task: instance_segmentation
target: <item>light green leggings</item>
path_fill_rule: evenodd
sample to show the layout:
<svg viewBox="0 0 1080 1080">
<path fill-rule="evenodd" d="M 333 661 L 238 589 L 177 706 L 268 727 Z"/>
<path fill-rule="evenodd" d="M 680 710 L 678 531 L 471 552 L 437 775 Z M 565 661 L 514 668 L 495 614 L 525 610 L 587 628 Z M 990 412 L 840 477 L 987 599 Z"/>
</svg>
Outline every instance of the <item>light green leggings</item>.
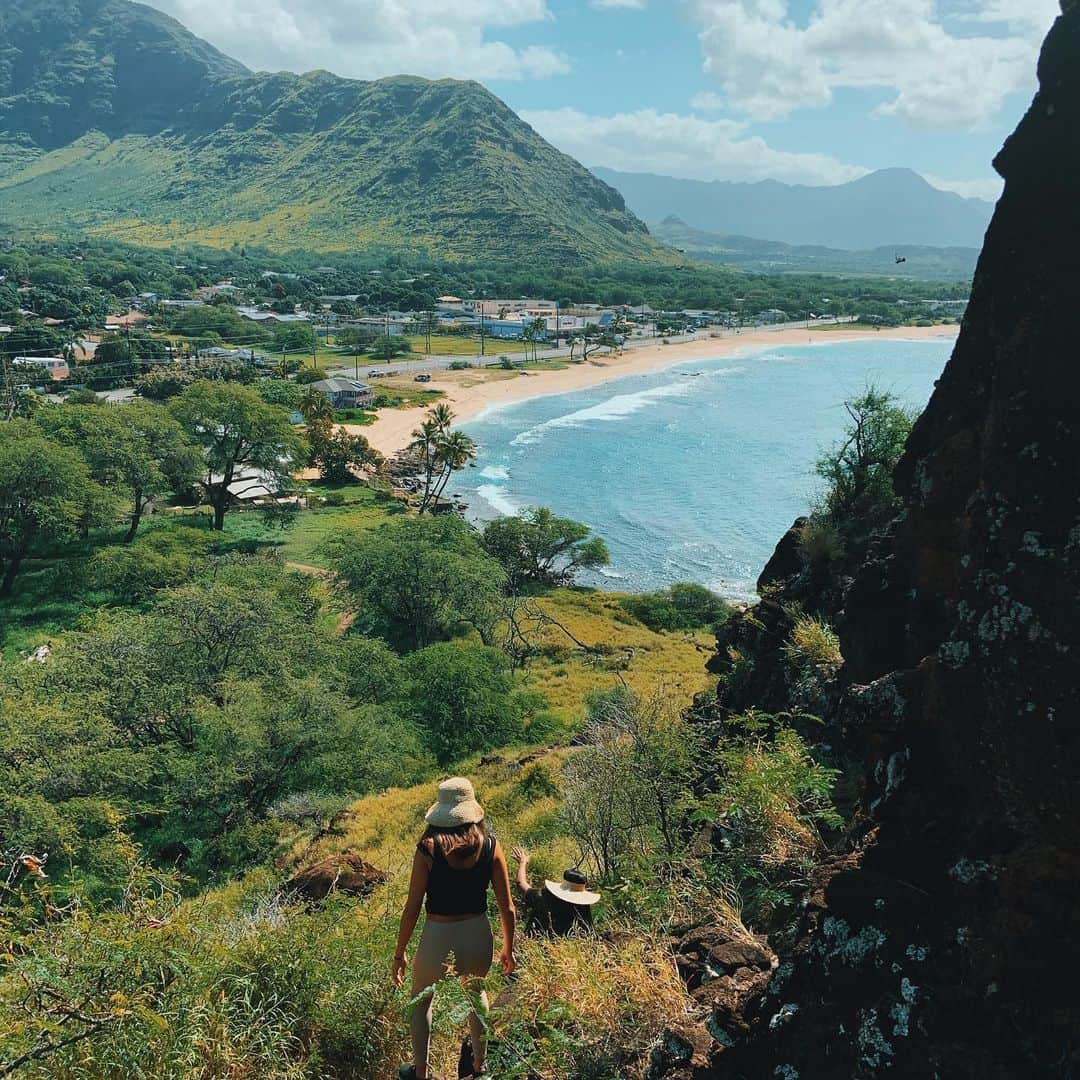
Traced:
<svg viewBox="0 0 1080 1080">
<path fill-rule="evenodd" d="M 493 961 L 493 937 L 487 915 L 481 915 L 471 919 L 449 923 L 426 921 L 413 964 L 413 997 L 417 999 L 424 991 L 432 988 L 452 970 L 467 981 L 487 976 Z M 410 1017 L 410 1026 L 416 1071 L 426 1075 L 428 1065 L 434 990 L 414 1005 Z M 485 1061 L 487 1040 L 486 1030 L 478 1014 L 474 1012 L 468 1017 L 475 1064 L 479 1066 Z M 487 995 L 481 990 L 479 996 L 481 1009 L 486 1016 L 488 1006 Z"/>
</svg>

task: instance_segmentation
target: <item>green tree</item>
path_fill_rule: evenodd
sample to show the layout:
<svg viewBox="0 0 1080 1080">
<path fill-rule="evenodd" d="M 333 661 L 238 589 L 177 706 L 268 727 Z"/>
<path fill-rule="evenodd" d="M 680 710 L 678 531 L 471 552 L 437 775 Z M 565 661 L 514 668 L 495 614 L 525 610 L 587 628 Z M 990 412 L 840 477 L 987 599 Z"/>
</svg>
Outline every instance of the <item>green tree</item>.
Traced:
<svg viewBox="0 0 1080 1080">
<path fill-rule="evenodd" d="M 373 448 L 365 437 L 328 424 L 309 425 L 308 432 L 312 464 L 319 468 L 321 479 L 331 483 L 344 483 L 355 478 L 352 469 L 379 465 L 383 459 L 381 454 Z"/>
<path fill-rule="evenodd" d="M 891 477 L 901 456 L 913 423 L 913 416 L 898 403 L 894 396 L 871 387 L 861 396 L 844 404 L 849 418 L 842 443 L 818 461 L 815 471 L 828 484 L 821 503 L 820 516 L 835 526 L 850 554 L 858 556 L 872 533 L 885 525 L 897 513 L 900 503 Z"/>
<path fill-rule="evenodd" d="M 134 388 L 137 395 L 154 402 L 165 402 L 175 397 L 196 380 L 195 375 L 189 370 L 178 367 L 158 367 L 145 372 L 135 379 Z"/>
<path fill-rule="evenodd" d="M 515 693 L 505 657 L 497 649 L 439 642 L 413 654 L 404 661 L 405 684 L 402 699 L 403 711 L 422 731 L 427 744 L 441 765 L 447 765 L 473 752 L 504 746 L 520 738 L 524 732 L 525 704 Z"/>
<path fill-rule="evenodd" d="M 622 600 L 622 606 L 631 614 L 651 629 L 658 631 L 688 630 L 713 626 L 723 621 L 729 616 L 731 609 L 721 597 L 702 586 L 694 583 L 675 583 L 667 589 L 652 593 L 629 596 Z"/>
<path fill-rule="evenodd" d="M 288 488 L 293 471 L 303 459 L 303 445 L 283 410 L 265 403 L 253 388 L 231 384 L 201 381 L 191 385 L 170 404 L 172 412 L 193 443 L 202 449 L 204 456 L 202 484 L 214 513 L 214 529 L 221 532 L 228 511 L 235 503 L 237 492 L 230 490 L 245 470 L 258 474 L 257 482 L 275 491 Z"/>
<path fill-rule="evenodd" d="M 170 414 L 159 406 L 147 403 L 135 403 L 122 408 L 108 409 L 97 406 L 68 406 L 43 410 L 36 419 L 39 426 L 58 441 L 81 450 L 89 465 L 93 479 L 104 487 L 121 492 L 130 500 L 131 508 L 126 543 L 134 539 L 146 507 L 151 500 L 172 491 L 186 491 L 196 483 L 201 472 L 202 460 L 200 453 L 187 439 L 182 428 Z"/>
<path fill-rule="evenodd" d="M 487 524 L 482 535 L 483 548 L 503 566 L 507 573 L 511 587 L 515 590 L 528 583 L 551 586 L 572 582 L 580 569 L 604 566 L 611 562 L 607 547 L 602 539 L 590 536 L 592 530 L 588 526 L 570 519 L 556 517 L 547 507 L 527 509 L 517 516 L 497 518 Z"/>
<path fill-rule="evenodd" d="M 76 532 L 90 504 L 101 509 L 94 501 L 94 485 L 85 462 L 76 451 L 47 438 L 28 420 L 14 420 L 0 426 L 0 596 L 10 596 L 24 560 L 50 542 L 69 537 Z"/>
<path fill-rule="evenodd" d="M 485 554 L 468 524 L 454 515 L 419 518 L 403 518 L 331 544 L 332 564 L 360 602 L 360 620 L 404 650 L 421 648 L 448 637 L 464 627 L 474 627 L 488 640 L 497 617 L 505 575 L 500 565 Z"/>
<path fill-rule="evenodd" d="M 312 354 L 317 350 L 317 339 L 314 329 L 306 323 L 291 323 L 275 327 L 273 334 L 273 342 L 275 349 L 279 352 L 296 352 Z"/>
<path fill-rule="evenodd" d="M 387 361 L 411 352 L 411 345 L 407 338 L 402 335 L 384 335 L 378 336 L 370 345 L 369 352 L 373 359 Z"/>
</svg>

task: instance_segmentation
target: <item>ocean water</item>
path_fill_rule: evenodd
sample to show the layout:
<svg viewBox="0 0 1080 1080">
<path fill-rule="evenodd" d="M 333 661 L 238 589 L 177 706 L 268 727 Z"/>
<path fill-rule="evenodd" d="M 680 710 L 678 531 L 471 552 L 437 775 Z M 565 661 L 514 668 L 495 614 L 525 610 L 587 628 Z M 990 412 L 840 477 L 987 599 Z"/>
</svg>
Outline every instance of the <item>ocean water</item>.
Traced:
<svg viewBox="0 0 1080 1080">
<path fill-rule="evenodd" d="M 539 504 L 590 525 L 609 544 L 613 564 L 591 582 L 626 591 L 645 591 L 679 581 L 697 581 L 731 598 L 751 597 L 757 576 L 793 519 L 806 511 L 821 488 L 813 463 L 841 437 L 846 419 L 842 403 L 871 385 L 888 390 L 913 409 L 923 409 L 952 349 L 951 340 L 883 341 L 867 339 L 794 347 L 765 348 L 709 361 L 686 361 L 659 372 L 625 378 L 583 391 L 537 398 L 493 409 L 462 427 L 480 446 L 476 465 L 456 475 L 452 490 L 469 505 L 469 516 L 477 522 Z"/>
</svg>

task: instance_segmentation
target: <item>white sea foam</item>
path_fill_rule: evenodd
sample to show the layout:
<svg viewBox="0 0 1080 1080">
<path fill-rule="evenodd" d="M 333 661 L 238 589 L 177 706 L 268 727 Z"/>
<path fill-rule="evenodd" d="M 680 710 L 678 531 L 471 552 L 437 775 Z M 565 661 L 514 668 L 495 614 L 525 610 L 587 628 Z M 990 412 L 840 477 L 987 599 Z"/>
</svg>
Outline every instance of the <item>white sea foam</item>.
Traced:
<svg viewBox="0 0 1080 1080">
<path fill-rule="evenodd" d="M 495 510 L 501 514 L 512 516 L 518 513 L 520 506 L 510 497 L 505 488 L 495 484 L 480 485 L 476 490 L 476 494 L 486 502 Z"/>
<path fill-rule="evenodd" d="M 510 476 L 509 470 L 502 466 L 491 465 L 481 469 L 479 475 L 487 479 L 496 480 L 507 480 Z"/>
<path fill-rule="evenodd" d="M 511 441 L 510 445 L 515 446 L 529 445 L 540 441 L 548 431 L 559 428 L 578 427 L 591 422 L 613 422 L 622 420 L 664 398 L 684 396 L 692 391 L 692 383 L 681 381 L 628 394 L 618 395 L 605 401 L 547 421 L 522 432 Z"/>
</svg>

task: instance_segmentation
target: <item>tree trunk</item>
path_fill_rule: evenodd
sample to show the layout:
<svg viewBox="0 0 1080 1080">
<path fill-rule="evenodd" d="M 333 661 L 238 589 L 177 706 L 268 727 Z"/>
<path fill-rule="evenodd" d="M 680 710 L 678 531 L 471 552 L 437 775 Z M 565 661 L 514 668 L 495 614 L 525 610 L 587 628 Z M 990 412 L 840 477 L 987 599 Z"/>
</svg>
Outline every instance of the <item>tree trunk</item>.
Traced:
<svg viewBox="0 0 1080 1080">
<path fill-rule="evenodd" d="M 219 532 L 223 531 L 225 518 L 227 509 L 227 504 L 223 501 L 213 503 L 214 517 L 213 530 Z"/>
<path fill-rule="evenodd" d="M 140 492 L 136 492 L 134 496 L 133 508 L 130 520 L 129 528 L 124 538 L 124 543 L 129 544 L 134 540 L 140 524 L 144 506 L 143 500 Z"/>
<path fill-rule="evenodd" d="M 0 597 L 7 597 L 11 596 L 14 588 L 15 581 L 19 571 L 22 559 L 22 555 L 13 555 L 9 559 L 4 569 L 2 579 L 0 579 Z"/>
</svg>

